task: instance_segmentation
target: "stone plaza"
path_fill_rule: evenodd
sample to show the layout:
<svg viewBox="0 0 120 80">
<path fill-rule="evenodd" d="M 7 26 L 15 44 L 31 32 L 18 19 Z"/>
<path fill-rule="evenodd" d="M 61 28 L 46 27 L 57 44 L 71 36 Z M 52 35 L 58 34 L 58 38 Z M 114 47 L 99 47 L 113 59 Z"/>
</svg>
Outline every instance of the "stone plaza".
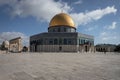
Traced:
<svg viewBox="0 0 120 80">
<path fill-rule="evenodd" d="M 9 53 L 1 52 L 0 55 L 0 80 L 120 80 L 120 56 L 119 54 L 111 53 L 105 53 L 107 54 L 101 53 L 62 53 L 28 53 L 30 52 L 24 53 Z"/>
</svg>

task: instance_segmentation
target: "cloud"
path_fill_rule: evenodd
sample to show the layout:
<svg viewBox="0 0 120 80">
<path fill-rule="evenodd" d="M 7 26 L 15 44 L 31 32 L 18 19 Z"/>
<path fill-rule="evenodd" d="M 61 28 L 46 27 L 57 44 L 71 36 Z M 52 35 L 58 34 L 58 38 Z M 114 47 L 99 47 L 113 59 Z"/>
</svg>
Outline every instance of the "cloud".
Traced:
<svg viewBox="0 0 120 80">
<path fill-rule="evenodd" d="M 90 22 L 99 20 L 100 19 L 106 15 L 113 13 L 116 13 L 117 11 L 117 9 L 113 6 L 111 7 L 109 6 L 103 9 L 97 9 L 89 12 L 81 13 L 72 13 L 71 15 L 75 22 L 77 26 L 82 25 L 84 25 Z"/>
<path fill-rule="evenodd" d="M 91 31 L 95 29 L 92 27 L 88 27 L 90 28 L 85 29 L 85 31 Z"/>
<path fill-rule="evenodd" d="M 86 32 L 95 30 L 98 26 L 96 25 L 97 26 L 94 26 L 90 27 L 92 26 L 87 26 L 85 29 L 85 31 L 88 31 Z"/>
<path fill-rule="evenodd" d="M 100 35 L 102 41 L 110 41 L 114 39 L 114 40 L 118 38 L 117 37 L 116 33 L 110 34 L 112 33 L 106 32 L 102 32 Z"/>
<path fill-rule="evenodd" d="M 112 31 L 104 31 L 100 33 L 100 35 L 96 37 L 96 41 L 97 39 L 96 43 L 108 43 L 119 44 L 120 40 L 120 39 L 119 35 L 115 32 L 112 32 L 112 35 L 111 32 Z"/>
<path fill-rule="evenodd" d="M 113 22 L 112 25 L 108 26 L 108 29 L 114 29 L 118 26 L 116 26 L 117 22 Z"/>
<path fill-rule="evenodd" d="M 44 20 L 48 22 L 49 22 L 52 17 L 56 14 L 61 12 L 61 10 L 62 10 L 67 13 L 72 9 L 70 8 L 72 7 L 68 6 L 68 4 L 64 2 L 64 3 L 61 1 L 57 1 L 57 2 L 53 0 L 2 0 L 0 1 L 1 5 L 6 4 L 10 7 L 9 10 L 12 16 L 17 16 L 24 17 L 31 16 L 35 17 L 40 20 Z"/>
<path fill-rule="evenodd" d="M 0 44 L 5 40 L 9 40 L 19 37 L 23 38 L 22 39 L 22 41 L 23 45 L 27 45 L 28 46 L 29 41 L 29 37 L 24 34 L 20 32 L 4 32 L 0 34 Z"/>
<path fill-rule="evenodd" d="M 53 0 L 0 0 L 0 6 L 4 5 L 8 5 L 10 7 L 6 10 L 10 11 L 7 13 L 9 13 L 13 16 L 16 17 L 14 16 L 26 17 L 31 16 L 37 18 L 38 20 L 45 21 L 49 22 L 54 15 L 60 13 L 63 9 L 63 12 L 70 14 L 75 22 L 76 26 L 83 25 L 93 21 L 96 21 L 100 19 L 106 15 L 113 13 L 116 13 L 117 11 L 117 9 L 113 6 L 111 7 L 109 6 L 103 9 L 97 9 L 92 11 L 86 12 L 74 13 L 76 12 L 72 13 L 71 13 L 73 9 L 72 8 L 67 2 L 63 2 L 62 0 L 57 1 Z M 83 1 L 79 0 L 76 2 L 74 3 L 76 4 L 80 3 Z"/>
<path fill-rule="evenodd" d="M 72 4 L 78 5 L 76 4 L 81 4 L 82 2 L 82 0 L 79 0 L 75 2 Z"/>
</svg>

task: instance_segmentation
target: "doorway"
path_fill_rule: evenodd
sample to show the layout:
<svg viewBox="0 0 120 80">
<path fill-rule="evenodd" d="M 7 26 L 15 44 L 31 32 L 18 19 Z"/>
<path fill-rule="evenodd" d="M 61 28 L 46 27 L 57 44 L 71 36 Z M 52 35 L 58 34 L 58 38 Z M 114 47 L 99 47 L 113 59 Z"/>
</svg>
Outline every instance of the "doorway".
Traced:
<svg viewBox="0 0 120 80">
<path fill-rule="evenodd" d="M 37 45 L 35 45 L 35 52 L 37 52 Z"/>
<path fill-rule="evenodd" d="M 59 51 L 62 51 L 62 47 L 60 45 L 59 47 Z"/>
<path fill-rule="evenodd" d="M 85 46 L 85 52 L 89 51 L 87 50 L 87 46 Z"/>
</svg>

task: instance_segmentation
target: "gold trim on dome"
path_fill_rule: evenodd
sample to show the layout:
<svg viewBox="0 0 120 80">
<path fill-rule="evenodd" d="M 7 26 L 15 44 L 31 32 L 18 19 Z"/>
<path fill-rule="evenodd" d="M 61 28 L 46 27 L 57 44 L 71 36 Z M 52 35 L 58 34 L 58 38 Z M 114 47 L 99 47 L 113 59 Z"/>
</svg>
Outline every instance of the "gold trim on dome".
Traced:
<svg viewBox="0 0 120 80">
<path fill-rule="evenodd" d="M 75 28 L 75 25 L 71 17 L 68 15 L 64 13 L 60 13 L 60 14 L 55 15 L 50 22 L 49 27 L 53 27 L 62 25 L 65 26 L 71 27 Z"/>
</svg>

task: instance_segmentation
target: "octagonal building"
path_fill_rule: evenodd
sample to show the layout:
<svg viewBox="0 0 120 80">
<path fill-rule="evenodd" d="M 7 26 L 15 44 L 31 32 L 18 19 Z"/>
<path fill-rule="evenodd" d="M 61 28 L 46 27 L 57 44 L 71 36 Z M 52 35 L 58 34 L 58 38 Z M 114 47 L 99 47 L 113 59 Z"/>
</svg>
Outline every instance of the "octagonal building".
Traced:
<svg viewBox="0 0 120 80">
<path fill-rule="evenodd" d="M 76 28 L 73 20 L 68 14 L 64 13 L 60 13 L 56 15 L 55 15 L 51 20 L 49 24 L 48 31 L 49 32 L 46 32 L 34 35 L 30 37 L 30 51 L 33 52 L 83 52 L 94 51 L 94 37 L 90 35 L 80 33 L 76 32 Z"/>
</svg>

